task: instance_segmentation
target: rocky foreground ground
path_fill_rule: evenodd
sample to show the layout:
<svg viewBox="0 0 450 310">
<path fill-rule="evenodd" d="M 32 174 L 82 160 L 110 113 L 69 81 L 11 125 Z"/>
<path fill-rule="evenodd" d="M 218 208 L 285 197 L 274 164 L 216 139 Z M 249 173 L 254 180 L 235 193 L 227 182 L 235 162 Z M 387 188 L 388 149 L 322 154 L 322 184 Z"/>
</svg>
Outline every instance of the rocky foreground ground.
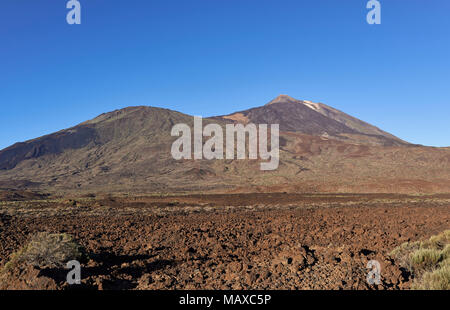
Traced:
<svg viewBox="0 0 450 310">
<path fill-rule="evenodd" d="M 78 242 L 85 247 L 89 257 L 82 265 L 82 288 L 89 289 L 409 289 L 413 280 L 409 272 L 387 254 L 402 242 L 422 240 L 450 228 L 450 195 L 416 196 L 378 194 L 374 195 L 300 195 L 279 193 L 275 194 L 255 194 L 119 197 L 93 195 L 82 198 L 30 197 L 17 194 L 4 196 L 0 204 L 0 267 L 35 233 L 43 231 L 52 232 L 63 232 L 73 235 Z M 68 288 L 64 275 L 66 271 L 31 268 L 17 273 L 15 280 L 8 284 L 10 288 L 43 288 L 60 289 Z M 368 260 L 377 259 L 381 265 L 381 285 L 370 286 L 366 281 Z"/>
</svg>

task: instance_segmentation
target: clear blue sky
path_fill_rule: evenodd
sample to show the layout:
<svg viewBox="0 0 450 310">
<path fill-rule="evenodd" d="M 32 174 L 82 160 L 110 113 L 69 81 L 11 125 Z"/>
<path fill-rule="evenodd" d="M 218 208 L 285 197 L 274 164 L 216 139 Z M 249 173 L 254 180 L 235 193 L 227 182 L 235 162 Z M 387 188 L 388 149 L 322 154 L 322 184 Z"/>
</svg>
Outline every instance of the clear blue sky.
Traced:
<svg viewBox="0 0 450 310">
<path fill-rule="evenodd" d="M 15 143 L 67 128 L 105 112 L 132 105 L 148 105 L 168 108 L 191 114 L 206 116 L 225 114 L 264 104 L 279 94 L 287 94 L 296 98 L 322 102 L 369 122 L 410 142 L 438 146 L 450 146 L 450 0 L 382 0 L 382 25 L 366 24 L 366 0 L 178 0 L 80 0 L 82 7 L 82 25 L 66 24 L 66 0 L 0 0 L 0 149 Z"/>
</svg>

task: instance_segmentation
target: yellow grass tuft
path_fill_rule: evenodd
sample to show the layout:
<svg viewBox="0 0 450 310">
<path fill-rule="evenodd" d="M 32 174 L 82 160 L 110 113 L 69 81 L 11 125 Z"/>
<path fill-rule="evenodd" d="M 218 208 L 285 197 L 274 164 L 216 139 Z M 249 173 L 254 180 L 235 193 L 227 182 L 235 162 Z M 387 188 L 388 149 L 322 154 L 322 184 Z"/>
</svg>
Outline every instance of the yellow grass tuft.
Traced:
<svg viewBox="0 0 450 310">
<path fill-rule="evenodd" d="M 411 272 L 415 279 L 411 289 L 442 290 L 450 290 L 450 230 L 447 230 L 440 234 L 432 237 L 425 241 L 420 242 L 404 243 L 392 251 L 390 255 Z"/>
</svg>

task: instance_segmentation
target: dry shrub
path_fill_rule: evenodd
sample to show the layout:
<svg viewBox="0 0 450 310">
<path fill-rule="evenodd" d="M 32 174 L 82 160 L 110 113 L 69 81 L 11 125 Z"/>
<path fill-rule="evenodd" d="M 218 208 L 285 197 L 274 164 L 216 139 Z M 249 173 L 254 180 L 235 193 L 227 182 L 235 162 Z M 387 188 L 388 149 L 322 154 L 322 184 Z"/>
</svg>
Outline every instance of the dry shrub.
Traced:
<svg viewBox="0 0 450 310">
<path fill-rule="evenodd" d="M 42 232 L 35 235 L 28 244 L 12 255 L 10 261 L 5 265 L 4 269 L 12 268 L 25 265 L 43 268 L 64 268 L 66 263 L 71 260 L 82 260 L 85 256 L 85 252 L 83 248 L 73 240 L 73 237 L 64 233 L 55 233 Z"/>
<path fill-rule="evenodd" d="M 420 290 L 450 290 L 450 264 L 448 264 L 431 272 L 428 272 L 423 275 L 421 279 L 413 284 L 412 288 Z"/>
<path fill-rule="evenodd" d="M 430 270 L 434 269 L 443 258 L 443 254 L 442 251 L 434 249 L 425 249 L 421 248 L 411 253 L 410 257 L 411 263 L 414 269 L 423 270 Z"/>
<path fill-rule="evenodd" d="M 412 274 L 414 278 L 413 289 L 450 290 L 450 230 L 447 230 L 437 236 L 433 236 L 427 240 L 409 243 L 404 243 L 392 251 L 390 255 L 399 262 L 400 265 L 408 269 Z"/>
</svg>

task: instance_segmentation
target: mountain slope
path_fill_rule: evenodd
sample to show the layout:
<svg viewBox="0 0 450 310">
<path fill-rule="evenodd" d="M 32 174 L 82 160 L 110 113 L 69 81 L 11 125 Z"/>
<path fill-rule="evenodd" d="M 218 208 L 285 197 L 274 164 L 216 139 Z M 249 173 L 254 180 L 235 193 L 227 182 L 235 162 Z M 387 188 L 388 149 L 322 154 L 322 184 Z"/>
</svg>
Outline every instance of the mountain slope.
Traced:
<svg viewBox="0 0 450 310">
<path fill-rule="evenodd" d="M 130 107 L 103 114 L 94 119 L 80 124 L 71 128 L 25 142 L 15 144 L 5 149 L 0 151 L 0 170 L 8 170 L 13 168 L 22 161 L 39 158 L 44 156 L 59 155 L 69 150 L 88 149 L 104 146 L 110 142 L 114 142 L 117 146 L 133 142 L 137 139 L 145 138 L 150 145 L 158 142 L 160 132 L 170 131 L 173 124 L 180 122 L 185 122 L 187 123 L 192 121 L 190 117 L 181 113 L 164 109 L 140 106 L 142 107 Z"/>
<path fill-rule="evenodd" d="M 404 145 L 408 143 L 369 124 L 333 108 L 320 103 L 315 103 L 308 101 L 298 100 L 286 95 L 280 95 L 264 106 L 250 109 L 223 116 L 217 117 L 226 120 L 230 120 L 242 123 L 279 123 L 281 131 L 296 132 L 320 136 L 333 137 L 337 139 L 361 143 L 380 145 Z"/>
<path fill-rule="evenodd" d="M 264 106 L 224 116 L 204 119 L 204 125 L 211 122 L 219 123 L 222 127 L 231 122 L 279 123 L 281 131 L 280 140 L 280 161 L 278 169 L 273 171 L 260 171 L 260 160 L 174 160 L 171 155 L 171 145 L 177 138 L 169 135 L 174 124 L 183 123 L 193 126 L 193 116 L 165 109 L 149 107 L 131 107 L 107 113 L 68 129 L 28 141 L 16 144 L 0 151 L 0 189 L 33 189 L 41 191 L 60 193 L 120 192 L 159 193 L 203 191 L 228 192 L 288 191 L 299 192 L 392 192 L 420 193 L 450 192 L 450 149 L 425 147 L 408 144 L 368 124 L 325 105 L 298 100 L 285 96 L 280 96 Z"/>
</svg>

